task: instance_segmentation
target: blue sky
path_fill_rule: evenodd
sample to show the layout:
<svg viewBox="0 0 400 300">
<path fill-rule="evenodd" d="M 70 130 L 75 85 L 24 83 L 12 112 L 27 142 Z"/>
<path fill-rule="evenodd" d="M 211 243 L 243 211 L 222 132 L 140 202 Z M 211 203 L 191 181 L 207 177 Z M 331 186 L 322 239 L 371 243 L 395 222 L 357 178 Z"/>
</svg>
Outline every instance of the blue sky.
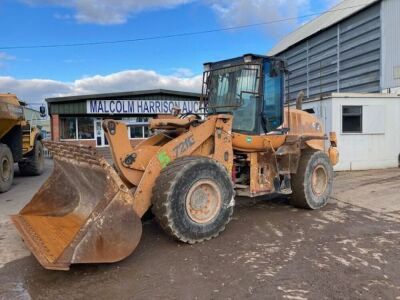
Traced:
<svg viewBox="0 0 400 300">
<path fill-rule="evenodd" d="M 291 21 L 249 29 L 139 42 L 97 46 L 93 46 L 29 49 L 14 49 L 0 50 L 0 92 L 13 92 L 28 102 L 37 103 L 50 96 L 133 90 L 155 88 L 164 88 L 199 91 L 200 77 L 203 62 L 223 59 L 251 52 L 264 54 L 283 36 L 306 21 L 303 17 Z M 296 17 L 325 10 L 335 4 L 333 0 L 104 0 L 2 0 L 0 4 L 0 47 L 105 41 L 136 38 L 206 30 Z"/>
</svg>

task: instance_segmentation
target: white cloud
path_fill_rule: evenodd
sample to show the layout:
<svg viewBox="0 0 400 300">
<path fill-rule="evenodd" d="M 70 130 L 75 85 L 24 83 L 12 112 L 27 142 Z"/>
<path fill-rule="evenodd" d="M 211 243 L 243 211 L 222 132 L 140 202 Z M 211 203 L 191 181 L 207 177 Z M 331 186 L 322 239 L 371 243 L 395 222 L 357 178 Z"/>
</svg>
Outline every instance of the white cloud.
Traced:
<svg viewBox="0 0 400 300">
<path fill-rule="evenodd" d="M 65 59 L 61 62 L 68 64 L 80 64 L 86 62 L 86 59 L 76 58 L 68 58 L 70 59 Z"/>
<path fill-rule="evenodd" d="M 4 52 L 0 52 L 0 61 L 4 61 L 9 60 L 7 61 L 11 60 L 15 60 L 17 58 L 14 56 L 12 56 Z"/>
<path fill-rule="evenodd" d="M 0 91 L 14 93 L 22 100 L 33 103 L 38 103 L 49 97 L 98 93 L 116 92 L 151 89 L 169 89 L 182 91 L 201 92 L 202 75 L 184 77 L 173 75 L 162 75 L 150 70 L 128 70 L 103 76 L 99 75 L 83 78 L 70 82 L 65 82 L 46 79 L 27 79 L 21 80 L 10 77 L 0 77 Z"/>
<path fill-rule="evenodd" d="M 292 19 L 287 21 L 270 24 L 265 26 L 266 31 L 270 34 L 277 36 L 281 36 L 299 25 L 299 20 L 295 19 L 299 16 L 307 12 L 309 9 L 310 0 L 226 0 L 206 0 L 222 23 L 226 26 L 238 26 L 257 23 L 267 22 L 285 19 Z"/>
<path fill-rule="evenodd" d="M 179 77 L 190 77 L 194 76 L 194 74 L 192 70 L 187 68 L 173 68 L 174 71 L 173 75 Z"/>
<path fill-rule="evenodd" d="M 56 13 L 52 16 L 54 16 L 54 18 L 61 20 L 69 20 L 73 17 L 69 14 L 66 14 Z"/>
<path fill-rule="evenodd" d="M 224 26 L 236 26 L 273 21 L 284 19 L 291 19 L 286 21 L 270 24 L 265 26 L 265 31 L 273 36 L 280 37 L 302 24 L 306 20 L 297 18 L 298 16 L 311 13 L 311 4 L 314 0 L 18 0 L 31 5 L 52 5 L 72 9 L 74 13 L 55 13 L 54 17 L 61 20 L 66 20 L 73 18 L 82 23 L 90 23 L 106 25 L 119 24 L 126 23 L 128 18 L 137 13 L 147 10 L 163 9 L 174 8 L 178 6 L 193 2 L 200 2 L 211 9 Z M 320 0 L 324 7 L 329 8 L 341 0 Z"/>
<path fill-rule="evenodd" d="M 80 22 L 85 23 L 91 23 L 107 25 L 110 24 L 121 24 L 126 22 L 129 16 L 138 12 L 151 9 L 170 8 L 190 2 L 193 0 L 60 0 L 19 0 L 32 5 L 39 5 L 43 4 L 54 5 L 75 9 L 74 18 Z M 67 15 L 57 14 L 54 16 L 63 18 Z"/>
<path fill-rule="evenodd" d="M 33 79 L 19 80 L 12 77 L 4 76 L 0 76 L 0 90 L 4 93 L 15 93 L 20 99 L 28 102 L 32 102 L 37 103 L 43 101 L 45 97 L 51 96 L 55 96 L 72 93 L 73 91 L 72 87 L 68 84 L 52 80 L 42 79 Z"/>
<path fill-rule="evenodd" d="M 7 61 L 11 61 L 16 60 L 16 57 L 8 54 L 4 52 L 0 52 L 0 68 L 4 67 L 5 66 Z"/>
</svg>

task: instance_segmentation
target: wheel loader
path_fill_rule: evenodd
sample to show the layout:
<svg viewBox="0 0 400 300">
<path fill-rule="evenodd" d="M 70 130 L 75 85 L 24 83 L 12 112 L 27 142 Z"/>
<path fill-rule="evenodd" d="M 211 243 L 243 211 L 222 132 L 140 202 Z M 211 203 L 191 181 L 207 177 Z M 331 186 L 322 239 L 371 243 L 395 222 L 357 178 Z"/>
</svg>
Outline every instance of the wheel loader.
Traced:
<svg viewBox="0 0 400 300">
<path fill-rule="evenodd" d="M 141 219 L 150 208 L 162 229 L 176 240 L 191 244 L 205 241 L 220 235 L 231 219 L 235 205 L 235 196 L 257 197 L 274 194 L 288 195 L 293 205 L 308 209 L 319 209 L 326 204 L 332 192 L 333 166 L 339 161 L 335 133 L 326 135 L 320 121 L 308 113 L 284 106 L 284 79 L 287 65 L 281 59 L 251 54 L 228 60 L 205 64 L 202 104 L 205 116 L 191 113 L 181 114 L 151 120 L 150 128 L 156 133 L 133 148 L 129 142 L 127 127 L 122 121 L 104 120 L 103 126 L 113 157 L 113 167 L 91 147 L 54 142 L 45 144 L 54 157 L 54 172 L 24 208 L 16 215 L 12 216 L 13 221 L 26 244 L 44 268 L 58 270 L 68 270 L 71 264 L 86 263 L 109 263 L 122 260 L 131 254 L 139 242 L 142 231 Z"/>
<path fill-rule="evenodd" d="M 0 193 L 8 191 L 11 187 L 14 176 L 14 163 L 18 163 L 19 169 L 21 174 L 30 176 L 39 175 L 43 172 L 44 165 L 43 146 L 41 142 L 42 138 L 39 129 L 33 126 L 24 118 L 24 110 L 15 94 L 0 94 Z"/>
</svg>

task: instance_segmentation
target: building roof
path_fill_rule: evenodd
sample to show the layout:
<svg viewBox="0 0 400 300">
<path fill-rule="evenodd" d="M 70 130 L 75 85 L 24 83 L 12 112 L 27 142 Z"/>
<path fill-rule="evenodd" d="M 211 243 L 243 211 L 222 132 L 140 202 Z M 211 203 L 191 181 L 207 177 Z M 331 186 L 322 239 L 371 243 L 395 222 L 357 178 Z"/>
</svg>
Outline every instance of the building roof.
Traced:
<svg viewBox="0 0 400 300">
<path fill-rule="evenodd" d="M 335 92 L 328 94 L 321 97 L 305 99 L 302 103 L 304 104 L 309 103 L 319 102 L 327 100 L 336 99 L 343 99 L 343 98 L 351 100 L 356 99 L 362 99 L 366 101 L 370 101 L 378 99 L 383 99 L 386 101 L 391 100 L 400 101 L 400 94 L 396 94 L 370 93 L 350 93 Z M 296 106 L 296 102 L 291 100 L 290 107 L 294 107 Z"/>
<path fill-rule="evenodd" d="M 93 99 L 105 99 L 112 98 L 125 97 L 124 98 L 133 96 L 135 97 L 143 95 L 166 95 L 179 96 L 193 98 L 200 98 L 201 94 L 197 93 L 177 91 L 171 90 L 160 89 L 151 90 L 131 91 L 126 92 L 108 93 L 96 94 L 73 96 L 59 97 L 49 98 L 45 99 L 47 103 L 66 102 L 77 101 L 81 101 Z"/>
<path fill-rule="evenodd" d="M 279 54 L 284 51 L 307 38 L 315 34 L 332 26 L 356 13 L 361 11 L 375 3 L 383 0 L 343 0 L 343 1 L 318 17 L 300 27 L 285 37 L 275 46 L 268 52 L 269 57 L 270 56 Z"/>
</svg>

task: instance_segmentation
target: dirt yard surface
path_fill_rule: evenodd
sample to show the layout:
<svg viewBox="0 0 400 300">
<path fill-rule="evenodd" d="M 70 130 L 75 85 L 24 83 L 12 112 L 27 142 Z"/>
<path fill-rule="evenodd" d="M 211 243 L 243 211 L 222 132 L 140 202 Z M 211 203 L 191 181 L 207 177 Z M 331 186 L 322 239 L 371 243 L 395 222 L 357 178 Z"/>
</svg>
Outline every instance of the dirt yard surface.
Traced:
<svg viewBox="0 0 400 300">
<path fill-rule="evenodd" d="M 48 163 L 45 175 L 38 177 L 17 177 L 13 190 L 0 196 L 0 299 L 7 299 L 247 299 L 400 299 L 400 169 L 344 173 L 336 175 L 334 195 L 328 206 L 318 212 L 292 208 L 286 199 L 262 200 L 238 199 L 233 219 L 224 232 L 217 238 L 203 244 L 187 245 L 176 242 L 163 233 L 156 223 L 150 219 L 144 223 L 142 240 L 135 252 L 122 262 L 109 265 L 74 265 L 69 272 L 44 270 L 27 250 L 18 237 L 7 216 L 18 211 L 29 199 L 49 174 L 51 167 Z"/>
</svg>

